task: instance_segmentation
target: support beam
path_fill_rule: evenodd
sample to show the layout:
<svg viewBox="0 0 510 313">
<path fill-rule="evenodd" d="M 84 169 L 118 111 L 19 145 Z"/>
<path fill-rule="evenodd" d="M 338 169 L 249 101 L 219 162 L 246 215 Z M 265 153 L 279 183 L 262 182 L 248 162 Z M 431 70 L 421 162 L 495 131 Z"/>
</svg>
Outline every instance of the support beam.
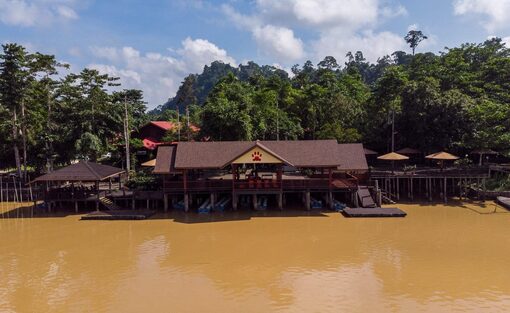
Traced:
<svg viewBox="0 0 510 313">
<path fill-rule="evenodd" d="M 280 193 L 279 192 L 277 196 L 278 208 L 281 210 L 283 210 L 283 193 L 281 192 Z"/>
<path fill-rule="evenodd" d="M 190 198 L 188 193 L 185 193 L 184 196 L 184 204 L 185 212 L 188 212 L 190 207 L 189 198 Z"/>
<path fill-rule="evenodd" d="M 482 181 L 483 189 L 482 201 L 485 202 L 486 198 L 486 190 L 487 192 L 486 185 L 486 180 L 484 177 Z"/>
<path fill-rule="evenodd" d="M 399 179 L 397 176 L 396 181 L 396 196 L 398 202 L 400 199 L 400 186 Z"/>
<path fill-rule="evenodd" d="M 96 200 L 96 211 L 99 211 L 99 200 L 100 196 L 99 187 L 99 181 L 96 181 L 95 186 L 97 195 Z"/>
<path fill-rule="evenodd" d="M 410 195 L 411 200 L 414 200 L 414 181 L 412 177 L 410 179 L 411 183 L 410 181 Z"/>
<path fill-rule="evenodd" d="M 444 190 L 443 194 L 444 200 L 445 205 L 447 202 L 447 179 L 448 178 L 444 177 L 444 182 L 443 180 L 444 186 L 443 185 Z"/>
<path fill-rule="evenodd" d="M 164 201 L 164 211 L 167 212 L 168 212 L 169 202 L 169 196 L 168 194 L 164 194 L 163 203 Z"/>
<path fill-rule="evenodd" d="M 259 209 L 258 207 L 258 203 L 257 194 L 253 194 L 252 198 L 253 202 L 253 208 L 254 210 L 258 210 Z"/>
<path fill-rule="evenodd" d="M 328 194 L 328 201 L 329 209 L 332 210 L 333 210 L 333 195 L 332 191 L 329 191 Z"/>
<path fill-rule="evenodd" d="M 311 204 L 310 200 L 311 201 L 310 193 L 311 192 L 307 191 L 305 193 L 305 207 L 307 211 L 308 209 L 308 212 L 311 208 Z"/>
<path fill-rule="evenodd" d="M 210 202 L 211 206 L 213 209 L 214 211 L 216 200 L 216 193 L 211 193 L 210 196 Z"/>
<path fill-rule="evenodd" d="M 238 208 L 238 195 L 234 192 L 233 191 L 232 198 L 232 207 L 235 212 Z"/>
</svg>

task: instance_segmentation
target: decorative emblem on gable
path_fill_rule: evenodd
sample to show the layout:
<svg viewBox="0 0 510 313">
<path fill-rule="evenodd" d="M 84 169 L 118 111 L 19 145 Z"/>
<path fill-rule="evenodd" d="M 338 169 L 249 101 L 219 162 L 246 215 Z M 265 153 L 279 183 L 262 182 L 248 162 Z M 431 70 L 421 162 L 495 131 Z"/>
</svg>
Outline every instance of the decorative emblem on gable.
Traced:
<svg viewBox="0 0 510 313">
<path fill-rule="evenodd" d="M 254 162 L 258 162 L 262 161 L 262 153 L 261 153 L 258 151 L 254 151 L 251 156 L 252 156 L 252 161 Z"/>
</svg>

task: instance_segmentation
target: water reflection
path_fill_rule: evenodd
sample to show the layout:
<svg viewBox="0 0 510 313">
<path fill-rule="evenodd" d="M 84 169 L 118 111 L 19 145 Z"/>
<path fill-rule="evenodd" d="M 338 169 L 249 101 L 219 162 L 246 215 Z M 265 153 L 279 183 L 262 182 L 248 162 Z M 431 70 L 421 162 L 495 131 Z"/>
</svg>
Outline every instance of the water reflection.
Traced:
<svg viewBox="0 0 510 313">
<path fill-rule="evenodd" d="M 490 205 L 455 203 L 451 205 L 400 205 L 409 215 L 404 219 L 346 219 L 335 213 L 325 214 L 294 212 L 254 216 L 243 212 L 218 217 L 172 214 L 145 221 L 80 221 L 73 215 L 50 218 L 0 219 L 0 312 L 321 312 L 451 312 L 506 312 L 510 310 L 510 275 L 508 270 L 510 231 L 510 214 L 487 214 L 495 208 Z"/>
</svg>

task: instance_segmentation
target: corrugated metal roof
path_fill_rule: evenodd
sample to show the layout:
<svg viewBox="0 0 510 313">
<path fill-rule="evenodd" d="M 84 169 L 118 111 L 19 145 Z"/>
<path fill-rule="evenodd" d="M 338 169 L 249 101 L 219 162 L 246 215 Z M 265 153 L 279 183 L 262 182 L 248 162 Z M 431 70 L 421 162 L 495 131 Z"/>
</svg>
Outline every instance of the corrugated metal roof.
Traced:
<svg viewBox="0 0 510 313">
<path fill-rule="evenodd" d="M 174 128 L 175 126 L 172 122 L 166 121 L 151 121 L 150 124 L 152 124 L 164 130 L 169 130 Z"/>
</svg>

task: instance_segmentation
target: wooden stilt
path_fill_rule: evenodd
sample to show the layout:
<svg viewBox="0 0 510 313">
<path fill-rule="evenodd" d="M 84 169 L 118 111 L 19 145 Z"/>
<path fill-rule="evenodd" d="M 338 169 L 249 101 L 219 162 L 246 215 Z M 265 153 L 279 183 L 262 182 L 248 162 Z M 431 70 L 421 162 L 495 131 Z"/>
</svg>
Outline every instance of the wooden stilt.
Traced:
<svg viewBox="0 0 510 313">
<path fill-rule="evenodd" d="M 485 202 L 486 198 L 486 180 L 485 177 L 482 181 L 483 189 L 482 201 Z"/>
<path fill-rule="evenodd" d="M 410 190 L 411 200 L 414 200 L 414 189 L 413 191 L 414 186 L 413 182 L 413 178 L 410 178 Z"/>
<path fill-rule="evenodd" d="M 310 210 L 311 208 L 311 204 L 310 202 L 311 198 L 310 193 L 311 192 L 307 191 L 305 193 L 305 204 L 306 210 Z"/>
<path fill-rule="evenodd" d="M 443 192 L 444 199 L 444 203 L 447 203 L 447 178 L 445 177 L 443 182 L 444 186 L 443 185 L 444 189 L 444 194 Z"/>
<path fill-rule="evenodd" d="M 185 193 L 184 196 L 184 202 L 185 212 L 188 212 L 190 207 L 189 198 L 190 198 L 188 193 Z"/>
<path fill-rule="evenodd" d="M 398 202 L 400 199 L 400 186 L 399 179 L 398 176 L 395 180 L 396 186 L 396 196 Z"/>
<path fill-rule="evenodd" d="M 212 208 L 214 209 L 215 207 L 216 199 L 216 195 L 215 193 L 211 193 L 210 196 L 210 203 Z"/>
<path fill-rule="evenodd" d="M 234 191 L 232 194 L 232 208 L 234 211 L 238 209 L 238 197 L 236 193 Z"/>
<path fill-rule="evenodd" d="M 169 203 L 169 196 L 168 194 L 164 194 L 163 202 L 165 203 L 163 203 L 164 207 L 164 211 L 166 212 L 168 211 Z"/>
<path fill-rule="evenodd" d="M 432 195 L 433 191 L 432 178 L 427 179 L 429 180 L 429 201 L 432 201 Z"/>
</svg>

